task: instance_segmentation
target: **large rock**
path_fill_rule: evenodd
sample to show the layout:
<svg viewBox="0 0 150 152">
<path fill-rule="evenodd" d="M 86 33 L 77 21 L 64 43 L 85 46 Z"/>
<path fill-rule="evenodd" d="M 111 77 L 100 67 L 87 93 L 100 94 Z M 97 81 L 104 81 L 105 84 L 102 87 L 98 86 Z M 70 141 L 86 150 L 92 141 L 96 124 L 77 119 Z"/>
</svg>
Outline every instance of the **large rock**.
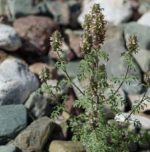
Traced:
<svg viewBox="0 0 150 152">
<path fill-rule="evenodd" d="M 22 44 L 21 41 L 21 40 L 16 31 L 13 27 L 3 24 L 0 24 L 0 48 L 4 49 L 8 51 L 15 51 L 19 48 L 20 48 Z"/>
<path fill-rule="evenodd" d="M 28 68 L 27 67 L 21 60 L 15 59 L 6 59 L 0 66 L 0 105 L 16 104 L 23 103 L 27 98 L 30 94 L 32 92 L 39 88 L 39 82 L 38 80 L 33 73 L 29 72 Z"/>
<path fill-rule="evenodd" d="M 144 14 L 143 15 L 137 22 L 142 25 L 149 26 L 150 28 L 150 11 Z"/>
<path fill-rule="evenodd" d="M 135 59 L 143 72 L 145 72 L 149 71 L 150 67 L 150 50 L 142 49 L 141 49 L 138 51 L 139 52 L 135 54 L 135 53 L 132 54 Z"/>
<path fill-rule="evenodd" d="M 85 148 L 81 145 L 82 144 L 78 142 L 66 141 L 59 141 L 55 140 L 53 141 L 52 141 L 49 148 L 49 152 L 86 152 Z"/>
<path fill-rule="evenodd" d="M 109 81 L 110 80 L 114 77 L 116 77 L 120 78 L 121 76 L 126 74 L 127 68 L 128 65 L 124 62 L 122 57 L 121 56 L 122 53 L 126 51 L 126 48 L 124 46 L 124 42 L 121 40 L 117 39 L 113 39 L 109 41 L 108 41 L 103 45 L 102 50 L 104 50 L 107 54 L 108 52 L 109 57 L 109 61 L 108 62 L 100 60 L 100 62 L 103 62 L 106 66 L 106 70 Z M 137 65 L 136 70 L 131 69 L 128 71 L 128 75 L 132 75 L 133 74 L 139 76 L 139 79 L 137 80 L 133 80 L 131 77 L 131 83 L 130 85 L 125 83 L 122 85 L 122 89 L 126 92 L 130 94 L 133 94 L 138 93 L 142 91 L 142 87 L 138 84 L 141 84 L 141 75 L 140 70 Z"/>
<path fill-rule="evenodd" d="M 5 106 L 0 106 L 0 123 L 1 121 L 0 126 L 0 145 L 3 144 L 13 138 L 21 131 L 27 126 L 27 111 L 25 107 L 26 106 L 20 105 L 9 105 Z"/>
<path fill-rule="evenodd" d="M 125 4 L 123 0 L 84 0 L 83 3 L 83 8 L 82 12 L 79 17 L 78 20 L 82 25 L 83 23 L 85 14 L 89 13 L 90 10 L 94 3 L 96 3 L 100 4 L 101 8 L 104 8 L 103 14 L 104 14 L 106 20 L 110 22 L 112 22 L 116 24 L 118 24 L 128 20 L 132 15 L 131 4 L 129 1 L 125 1 Z"/>
<path fill-rule="evenodd" d="M 146 117 L 137 115 L 133 115 L 133 113 L 130 117 L 129 122 L 130 124 L 134 124 L 135 120 L 136 121 L 140 122 L 141 126 L 142 130 L 143 129 L 149 130 L 150 128 L 150 119 Z M 123 114 L 119 114 L 115 116 L 115 120 L 119 122 L 123 123 L 127 122 L 125 120 L 129 115 L 129 113 L 121 113 Z"/>
<path fill-rule="evenodd" d="M 13 143 L 13 144 L 24 152 L 34 152 L 32 151 L 39 152 L 43 152 L 43 149 L 46 143 L 51 136 L 52 130 L 53 132 L 54 125 L 52 121 L 47 117 L 42 117 L 32 123 L 23 131 L 17 136 Z"/>
<path fill-rule="evenodd" d="M 17 152 L 17 150 L 15 146 L 13 145 L 7 145 L 5 146 L 0 146 L 0 152 Z"/>
<path fill-rule="evenodd" d="M 29 16 L 27 17 L 23 17 L 19 19 L 18 19 L 14 22 L 14 26 L 17 31 L 19 35 L 23 40 L 23 47 L 19 50 L 27 54 L 30 52 L 31 53 L 39 55 L 43 55 L 47 54 L 50 48 L 50 46 L 49 39 L 52 34 L 58 27 L 56 23 L 51 20 L 51 19 L 47 17 L 33 16 Z"/>
<path fill-rule="evenodd" d="M 146 49 L 150 50 L 150 36 L 149 38 L 150 32 L 150 27 L 139 24 L 135 22 L 131 22 L 129 23 L 125 26 L 124 31 L 126 42 L 131 34 L 135 34 L 137 36 L 139 47 L 143 49 Z"/>
</svg>

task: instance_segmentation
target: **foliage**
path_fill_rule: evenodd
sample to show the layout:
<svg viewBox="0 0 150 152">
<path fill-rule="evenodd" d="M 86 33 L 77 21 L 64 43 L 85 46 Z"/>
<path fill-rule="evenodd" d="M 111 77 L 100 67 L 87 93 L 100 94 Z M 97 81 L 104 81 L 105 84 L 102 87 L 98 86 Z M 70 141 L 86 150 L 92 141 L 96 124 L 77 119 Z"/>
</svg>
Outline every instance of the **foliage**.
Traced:
<svg viewBox="0 0 150 152">
<path fill-rule="evenodd" d="M 85 16 L 85 20 L 83 26 L 84 33 L 83 33 L 81 42 L 81 46 L 83 58 L 80 62 L 78 79 L 81 80 L 87 79 L 89 83 L 85 87 L 83 91 L 77 86 L 69 75 L 66 68 L 67 62 L 64 54 L 61 49 L 62 39 L 61 35 L 58 31 L 54 32 L 50 40 L 54 51 L 58 54 L 59 59 L 56 63 L 56 67 L 64 71 L 66 75 L 66 79 L 60 80 L 66 82 L 69 87 L 75 87 L 79 91 L 81 95 L 79 99 L 74 102 L 74 107 L 76 107 L 84 109 L 84 112 L 77 116 L 73 116 L 69 119 L 68 126 L 72 129 L 73 135 L 73 140 L 81 141 L 86 148 L 87 152 L 125 152 L 130 151 L 130 145 L 133 143 L 139 143 L 141 140 L 140 134 L 138 134 L 136 129 L 140 127 L 140 123 L 138 121 L 134 121 L 135 129 L 131 131 L 127 130 L 127 128 L 116 121 L 109 123 L 105 106 L 108 105 L 111 110 L 116 114 L 122 113 L 118 108 L 117 109 L 119 101 L 120 102 L 125 103 L 120 97 L 118 102 L 118 98 L 119 96 L 118 92 L 121 87 L 125 82 L 130 84 L 132 79 L 137 79 L 135 75 L 129 76 L 128 73 L 129 69 L 134 68 L 135 70 L 136 66 L 132 57 L 132 53 L 138 53 L 138 46 L 137 39 L 135 35 L 131 35 L 127 44 L 127 51 L 122 54 L 124 61 L 128 64 L 127 71 L 123 77 L 119 78 L 114 78 L 112 81 L 121 83 L 118 88 L 115 92 L 112 85 L 108 84 L 107 79 L 107 75 L 105 65 L 100 63 L 101 59 L 108 61 L 109 57 L 107 53 L 101 50 L 101 47 L 105 39 L 106 26 L 106 22 L 102 13 L 103 9 L 97 4 L 94 4 L 91 12 Z M 144 95 L 143 99 L 134 106 L 129 116 L 125 118 L 124 123 L 129 123 L 131 114 L 139 111 L 142 103 L 146 95 Z M 48 92 L 47 89 L 51 89 L 46 84 L 49 77 L 45 68 L 41 77 L 44 83 L 45 89 L 41 90 Z M 57 117 L 62 110 L 64 110 L 64 104 L 62 103 L 57 106 L 57 111 L 54 111 L 53 116 Z M 105 93 L 108 88 L 111 92 L 107 94 Z M 53 94 L 50 90 L 49 92 Z"/>
</svg>

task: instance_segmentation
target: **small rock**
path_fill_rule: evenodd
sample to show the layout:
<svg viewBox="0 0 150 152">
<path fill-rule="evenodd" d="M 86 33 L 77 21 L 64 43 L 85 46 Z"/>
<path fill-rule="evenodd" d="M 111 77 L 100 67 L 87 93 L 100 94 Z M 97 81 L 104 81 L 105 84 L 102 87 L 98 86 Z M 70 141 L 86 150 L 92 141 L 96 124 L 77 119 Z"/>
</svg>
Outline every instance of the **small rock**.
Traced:
<svg viewBox="0 0 150 152">
<path fill-rule="evenodd" d="M 150 89 L 148 89 L 147 92 L 141 93 L 143 94 L 129 94 L 128 97 L 132 107 L 134 106 L 132 105 L 136 105 L 141 102 L 142 99 L 143 99 L 142 103 L 140 105 L 140 107 L 143 107 L 141 108 L 140 109 L 139 112 L 145 112 L 150 110 L 150 104 L 149 100 L 150 96 Z M 145 93 L 146 93 L 144 100 L 143 97 Z"/>
<path fill-rule="evenodd" d="M 8 54 L 2 50 L 0 50 L 0 63 L 1 63 L 6 59 L 8 58 L 9 54 Z"/>
<path fill-rule="evenodd" d="M 52 79 L 57 79 L 58 77 L 57 73 L 57 69 L 56 68 L 52 66 L 48 66 L 46 63 L 38 62 L 36 63 L 35 63 L 29 66 L 29 70 L 33 73 L 39 76 L 40 76 L 40 72 L 41 73 L 43 68 L 46 67 L 50 70 L 51 78 Z"/>
<path fill-rule="evenodd" d="M 20 60 L 18 59 L 6 59 L 5 61 L 0 64 L 0 105 L 15 104 L 23 103 L 27 98 L 30 94 L 32 92 L 39 88 L 39 82 L 35 75 L 29 71 L 27 66 Z"/>
<path fill-rule="evenodd" d="M 53 122 L 47 117 L 43 117 L 38 119 L 32 123 L 24 130 L 17 136 L 13 143 L 13 144 L 24 152 L 34 152 L 32 151 L 38 152 L 42 152 L 45 145 L 48 140 L 49 139 L 50 139 L 51 134 L 54 128 Z"/>
<path fill-rule="evenodd" d="M 70 9 L 68 3 L 64 2 L 50 1 L 46 1 L 46 5 L 49 12 L 53 15 L 54 21 L 60 24 L 64 25 L 68 25 L 70 20 Z"/>
<path fill-rule="evenodd" d="M 62 48 L 61 46 L 62 51 L 67 55 L 65 56 L 68 61 L 72 61 L 70 60 L 74 59 L 74 55 L 70 48 L 69 47 L 65 42 L 62 42 Z M 57 60 L 59 59 L 59 57 L 57 53 L 58 52 L 55 52 L 52 50 L 51 49 L 49 54 L 52 59 Z M 62 53 L 60 50 L 59 52 L 60 56 Z"/>
<path fill-rule="evenodd" d="M 0 24 L 0 48 L 4 49 L 8 51 L 15 51 L 21 47 L 22 45 L 21 40 L 16 31 L 13 27 L 3 24 Z"/>
<path fill-rule="evenodd" d="M 139 5 L 138 12 L 141 14 L 145 14 L 145 13 L 150 11 L 150 2 L 146 1 L 145 2 L 141 2 L 140 7 Z"/>
<path fill-rule="evenodd" d="M 37 118 L 45 116 L 50 116 L 50 115 L 54 109 L 53 107 L 54 107 L 53 103 L 51 103 L 50 99 L 49 99 L 46 97 L 42 95 L 35 92 L 33 92 L 28 99 L 25 104 L 25 106 L 29 109 L 29 113 L 30 111 L 34 117 Z"/>
<path fill-rule="evenodd" d="M 17 31 L 19 35 L 23 40 L 23 45 L 20 51 L 29 54 L 27 53 L 32 53 L 38 55 L 43 55 L 47 54 L 50 48 L 50 43 L 49 38 L 56 29 L 58 29 L 58 27 L 56 23 L 51 20 L 51 19 L 47 17 L 35 16 L 26 16 L 28 17 L 24 17 L 17 19 L 14 23 L 14 27 Z"/>
<path fill-rule="evenodd" d="M 66 141 L 61 141 L 55 140 L 53 141 L 52 141 L 49 147 L 49 152 L 86 152 L 85 148 L 81 145 L 82 144 L 78 142 Z"/>
<path fill-rule="evenodd" d="M 11 139 L 12 139 L 21 131 L 27 126 L 27 111 L 25 107 L 26 106 L 20 105 L 9 105 L 5 106 L 0 106 L 0 123 L 1 121 L 0 126 L 0 145 L 5 143 L 9 141 Z"/>
<path fill-rule="evenodd" d="M 5 146 L 0 146 L 0 152 L 17 152 L 17 150 L 15 146 L 13 145 L 7 145 Z"/>
</svg>

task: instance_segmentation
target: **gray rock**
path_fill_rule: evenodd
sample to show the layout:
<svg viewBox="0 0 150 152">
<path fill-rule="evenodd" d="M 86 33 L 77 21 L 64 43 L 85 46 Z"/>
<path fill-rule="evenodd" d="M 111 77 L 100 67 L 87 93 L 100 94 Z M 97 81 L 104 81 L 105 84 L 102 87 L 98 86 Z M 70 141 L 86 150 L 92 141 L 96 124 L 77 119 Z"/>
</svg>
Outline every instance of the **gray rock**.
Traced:
<svg viewBox="0 0 150 152">
<path fill-rule="evenodd" d="M 16 149 L 17 148 L 13 145 L 7 145 L 5 146 L 0 146 L 0 152 L 17 152 Z"/>
<path fill-rule="evenodd" d="M 143 72 L 146 72 L 150 70 L 150 51 L 145 49 L 141 49 L 138 51 L 139 52 L 135 54 L 135 53 L 132 54 L 135 59 Z"/>
<path fill-rule="evenodd" d="M 21 47 L 21 44 L 22 46 L 21 40 L 16 31 L 13 27 L 3 24 L 0 24 L 0 48 L 2 48 L 8 51 L 15 51 L 19 48 Z"/>
<path fill-rule="evenodd" d="M 54 123 L 47 117 L 42 117 L 32 123 L 24 130 L 17 136 L 13 143 L 13 144 L 24 152 L 42 152 L 45 145 L 47 141 L 51 138 L 51 134 L 54 128 Z"/>
<path fill-rule="evenodd" d="M 150 27 L 138 24 L 139 23 L 133 22 L 128 23 L 125 27 L 124 30 L 124 32 L 126 41 L 128 41 L 128 39 L 131 34 L 135 34 L 137 36 L 139 47 L 143 49 L 148 49 L 149 51 L 150 47 L 150 36 L 149 38 L 150 32 Z"/>
<path fill-rule="evenodd" d="M 125 63 L 124 62 L 122 57 L 121 56 L 122 53 L 126 51 L 126 48 L 124 46 L 124 42 L 121 40 L 117 39 L 113 39 L 109 41 L 108 41 L 103 45 L 102 50 L 109 54 L 109 60 L 107 63 L 105 60 L 105 62 L 100 59 L 100 62 L 103 62 L 106 66 L 107 75 L 109 80 L 110 80 L 114 77 L 119 77 L 119 78 L 126 73 L 127 69 L 127 64 Z M 123 84 L 122 89 L 127 92 L 127 93 L 132 94 L 138 93 L 142 91 L 142 87 L 138 85 L 141 84 L 141 76 L 140 69 L 137 67 L 135 71 L 132 69 L 128 71 L 128 75 L 133 75 L 131 74 L 137 75 L 139 76 L 139 80 L 135 80 L 131 79 L 131 83 L 130 85 L 125 83 Z"/>
<path fill-rule="evenodd" d="M 143 15 L 137 22 L 138 23 L 142 25 L 149 26 L 150 28 L 150 11 L 144 14 Z"/>
<path fill-rule="evenodd" d="M 50 116 L 51 112 L 52 114 L 53 108 L 53 104 L 52 104 L 50 99 L 42 95 L 35 92 L 31 94 L 29 98 L 26 102 L 25 105 L 33 115 L 37 118 L 44 116 Z"/>
<path fill-rule="evenodd" d="M 52 1 L 46 1 L 46 5 L 48 9 L 49 12 L 53 15 L 54 19 L 54 21 L 55 21 L 60 24 L 67 25 L 69 24 L 70 18 L 70 9 L 68 3 L 64 2 Z"/>
<path fill-rule="evenodd" d="M 47 11 L 46 7 L 44 3 L 45 2 L 41 2 L 32 0 L 7 0 L 7 6 L 9 9 L 9 11 L 11 15 L 13 20 L 19 17 L 24 16 L 30 15 L 45 14 Z"/>
<path fill-rule="evenodd" d="M 6 59 L 0 66 L 0 105 L 16 104 L 23 103 L 27 98 L 30 94 L 32 92 L 38 89 L 39 83 L 39 82 L 35 75 L 29 71 L 27 67 L 21 60 L 15 59 Z"/>
<path fill-rule="evenodd" d="M 13 138 L 21 131 L 27 126 L 27 111 L 25 107 L 26 106 L 20 105 L 9 105 L 5 106 L 0 106 L 0 123 L 1 121 L 0 126 L 0 145 L 8 141 Z"/>
<path fill-rule="evenodd" d="M 150 119 L 142 116 L 133 115 L 133 113 L 130 117 L 129 122 L 132 124 L 134 124 L 135 121 L 139 121 L 141 124 L 142 129 L 144 129 L 149 130 L 150 128 Z M 115 120 L 119 122 L 125 122 L 125 120 L 129 115 L 129 113 L 123 113 L 119 115 L 117 115 L 115 116 Z"/>
<path fill-rule="evenodd" d="M 141 2 L 139 9 L 138 7 L 138 12 L 141 14 L 143 14 L 149 11 L 150 11 L 150 2 L 146 1 L 148 2 L 144 1 L 146 2 Z"/>
<path fill-rule="evenodd" d="M 67 66 L 67 70 L 70 77 L 76 77 L 79 73 L 79 61 L 72 61 L 68 62 Z M 59 70 L 58 73 L 61 74 L 66 74 L 61 70 Z"/>
</svg>

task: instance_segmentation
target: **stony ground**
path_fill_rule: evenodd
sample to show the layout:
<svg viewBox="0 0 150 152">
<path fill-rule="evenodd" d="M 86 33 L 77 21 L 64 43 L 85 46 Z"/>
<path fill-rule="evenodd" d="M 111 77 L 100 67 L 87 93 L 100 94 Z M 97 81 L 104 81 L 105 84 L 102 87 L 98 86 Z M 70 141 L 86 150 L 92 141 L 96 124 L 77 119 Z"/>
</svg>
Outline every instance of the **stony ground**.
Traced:
<svg viewBox="0 0 150 152">
<path fill-rule="evenodd" d="M 127 65 L 123 61 L 120 54 L 126 51 L 126 42 L 129 37 L 129 35 L 133 33 L 137 35 L 140 49 L 138 54 L 133 55 L 137 63 L 137 67 L 136 71 L 130 69 L 129 74 L 134 74 L 138 75 L 140 79 L 132 82 L 130 86 L 126 84 L 123 85 L 119 92 L 121 96 L 126 102 L 129 107 L 125 107 L 118 104 L 118 108 L 122 111 L 122 115 L 116 116 L 108 107 L 106 109 L 109 119 L 113 120 L 124 121 L 124 116 L 129 115 L 130 111 L 136 100 L 140 101 L 145 92 L 150 98 L 150 90 L 138 85 L 144 82 L 144 77 L 150 68 L 150 1 L 126 0 L 52 0 L 0 0 L 0 15 L 1 19 L 0 28 L 0 152 L 76 152 L 85 152 L 84 147 L 78 142 L 74 144 L 71 140 L 71 132 L 60 126 L 60 122 L 69 118 L 71 114 L 80 114 L 83 109 L 77 109 L 72 106 L 75 99 L 79 98 L 79 92 L 74 88 L 68 88 L 65 84 L 60 92 L 55 92 L 55 95 L 60 99 L 64 93 L 69 95 L 69 100 L 66 101 L 67 111 L 63 111 L 59 118 L 53 122 L 50 118 L 51 114 L 58 102 L 50 95 L 46 94 L 39 94 L 35 91 L 41 86 L 39 75 L 43 67 L 46 66 L 52 71 L 52 78 L 49 82 L 50 85 L 55 85 L 63 72 L 57 69 L 54 65 L 58 58 L 56 54 L 52 53 L 49 38 L 55 30 L 59 30 L 63 34 L 64 40 L 62 50 L 67 53 L 67 58 L 69 62 L 67 68 L 70 75 L 78 87 L 82 88 L 86 82 L 80 82 L 77 78 L 79 61 L 82 59 L 80 45 L 80 37 L 83 32 L 81 27 L 83 23 L 85 14 L 89 12 L 90 7 L 95 3 L 99 3 L 104 9 L 104 14 L 107 21 L 107 27 L 106 40 L 102 48 L 108 53 L 110 59 L 106 64 L 106 68 L 108 77 L 108 81 L 114 76 L 120 76 L 126 72 Z M 145 99 L 143 103 L 147 104 L 139 113 L 130 116 L 132 120 L 139 120 L 144 130 L 150 130 L 150 117 L 149 113 L 150 107 L 149 101 Z M 137 146 L 133 146 L 135 151 L 139 150 Z M 119 84 L 114 84 L 114 88 L 117 88 Z"/>
</svg>

